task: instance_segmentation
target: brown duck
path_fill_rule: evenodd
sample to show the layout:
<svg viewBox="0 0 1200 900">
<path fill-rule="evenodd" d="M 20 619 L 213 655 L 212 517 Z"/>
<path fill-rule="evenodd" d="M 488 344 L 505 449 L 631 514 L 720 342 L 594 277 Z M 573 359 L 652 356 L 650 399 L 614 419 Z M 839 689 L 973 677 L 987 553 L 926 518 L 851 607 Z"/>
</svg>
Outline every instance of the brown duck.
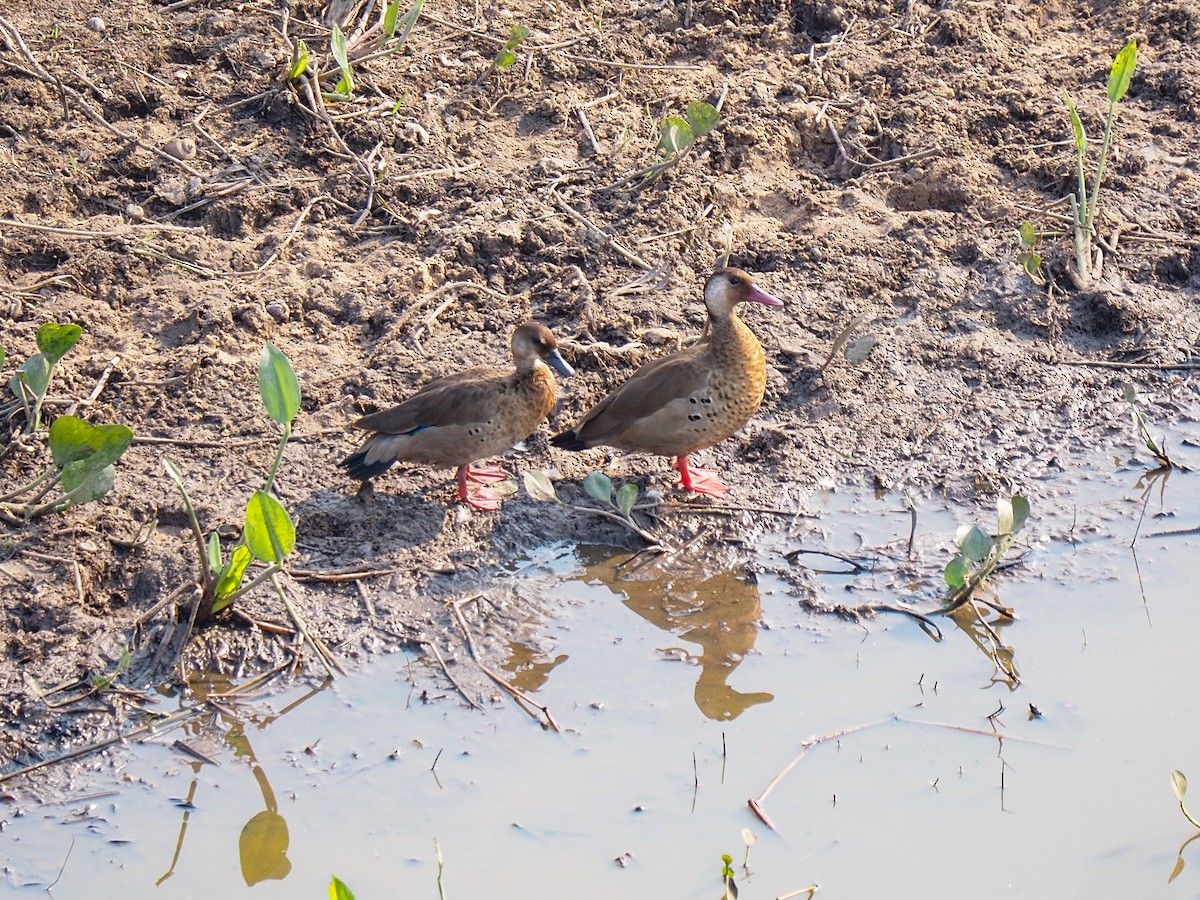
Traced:
<svg viewBox="0 0 1200 900">
<path fill-rule="evenodd" d="M 712 471 L 690 467 L 688 455 L 727 439 L 744 425 L 762 402 L 766 382 L 765 355 L 759 342 L 735 311 L 744 300 L 770 306 L 783 306 L 782 301 L 756 287 L 748 274 L 736 268 L 717 269 L 705 284 L 704 299 L 709 318 L 708 335 L 700 343 L 669 356 L 648 363 L 588 411 L 577 426 L 554 437 L 551 443 L 567 450 L 581 450 L 601 445 L 676 457 L 674 466 L 680 473 L 679 486 L 685 490 L 717 497 L 729 490 Z"/>
<path fill-rule="evenodd" d="M 574 372 L 559 353 L 554 336 L 545 326 L 530 320 L 515 329 L 510 343 L 516 371 L 480 367 L 443 377 L 428 384 L 399 406 L 361 417 L 352 426 L 372 432 L 360 448 L 341 463 L 352 477 L 365 481 L 382 473 L 398 461 L 457 468 L 458 498 L 480 509 L 499 509 L 500 499 L 484 487 L 468 487 L 468 480 L 482 486 L 504 480 L 505 474 L 497 466 L 473 467 L 472 462 L 501 454 L 533 433 L 555 404 L 557 384 L 550 367 L 568 377 Z"/>
</svg>

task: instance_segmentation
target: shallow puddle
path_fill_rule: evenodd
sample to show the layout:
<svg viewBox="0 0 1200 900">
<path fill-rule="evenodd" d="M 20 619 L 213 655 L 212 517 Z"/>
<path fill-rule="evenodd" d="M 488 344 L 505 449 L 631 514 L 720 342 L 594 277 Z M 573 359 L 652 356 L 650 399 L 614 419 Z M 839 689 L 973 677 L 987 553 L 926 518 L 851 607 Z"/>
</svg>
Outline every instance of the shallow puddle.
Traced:
<svg viewBox="0 0 1200 900">
<path fill-rule="evenodd" d="M 606 548 L 549 547 L 515 567 L 511 584 L 519 597 L 541 596 L 552 615 L 508 648 L 502 675 L 547 707 L 563 732 L 549 732 L 509 703 L 482 714 L 468 710 L 423 664 L 398 653 L 333 684 L 250 701 L 90 762 L 69 801 L 39 805 L 37 777 L 10 784 L 0 851 L 8 884 L 32 896 L 52 883 L 57 900 L 107 895 L 316 897 L 336 873 L 360 897 L 438 897 L 438 841 L 445 897 L 721 897 L 721 854 L 731 855 L 741 898 L 776 898 L 819 884 L 821 896 L 1058 897 L 1195 895 L 1200 892 L 1200 844 L 1184 850 L 1185 868 L 1168 888 L 1181 845 L 1193 834 L 1172 795 L 1168 774 L 1177 768 L 1200 779 L 1200 721 L 1192 689 L 1200 613 L 1195 571 L 1200 535 L 1178 533 L 1200 527 L 1200 478 L 1184 473 L 1153 479 L 1136 467 L 1079 467 L 1073 480 L 1038 484 L 1022 565 L 996 578 L 994 600 L 1015 609 L 1020 620 L 998 629 L 1020 683 L 999 669 L 986 632 L 939 617 L 944 639 L 936 644 L 907 616 L 887 613 L 863 623 L 807 612 L 784 579 L 734 569 L 698 574 L 679 559 L 660 569 Z M 805 599 L 856 606 L 868 601 L 932 606 L 956 526 L 992 516 L 918 499 L 915 531 L 905 498 L 833 493 L 794 538 L 781 531 L 756 547 L 758 566 L 784 567 L 783 554 L 802 546 L 868 561 L 862 573 L 819 575 Z M 796 561 L 844 571 L 848 564 L 806 553 Z M 212 760 L 206 763 L 172 746 L 177 739 Z M 747 807 L 755 797 L 774 831 Z M 746 867 L 745 829 L 756 837 Z"/>
</svg>

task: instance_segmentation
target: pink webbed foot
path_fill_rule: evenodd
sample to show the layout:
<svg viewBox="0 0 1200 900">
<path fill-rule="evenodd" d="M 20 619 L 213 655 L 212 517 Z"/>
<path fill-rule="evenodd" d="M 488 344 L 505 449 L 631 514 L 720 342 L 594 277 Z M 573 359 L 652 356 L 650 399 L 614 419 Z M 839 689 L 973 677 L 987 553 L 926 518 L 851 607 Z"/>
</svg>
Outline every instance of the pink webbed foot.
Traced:
<svg viewBox="0 0 1200 900">
<path fill-rule="evenodd" d="M 691 467 L 686 456 L 679 456 L 673 467 L 679 471 L 681 477 L 677 485 L 680 489 L 703 495 L 719 498 L 723 497 L 730 489 L 720 479 L 714 470 Z"/>
<path fill-rule="evenodd" d="M 474 470 L 470 465 L 459 467 L 457 474 L 457 499 L 463 501 L 476 508 L 487 511 L 495 511 L 500 508 L 502 497 L 491 492 L 488 488 L 479 485 L 477 477 L 479 470 Z M 493 482 L 503 480 L 504 474 L 496 467 L 488 467 L 483 473 L 486 479 L 497 472 L 501 478 L 492 478 Z M 477 483 L 473 484 L 467 483 L 469 478 Z"/>
<path fill-rule="evenodd" d="M 466 470 L 465 477 L 470 480 L 480 484 L 491 484 L 500 482 L 506 480 L 508 476 L 499 466 L 486 466 L 476 467 L 469 464 L 465 467 Z"/>
</svg>

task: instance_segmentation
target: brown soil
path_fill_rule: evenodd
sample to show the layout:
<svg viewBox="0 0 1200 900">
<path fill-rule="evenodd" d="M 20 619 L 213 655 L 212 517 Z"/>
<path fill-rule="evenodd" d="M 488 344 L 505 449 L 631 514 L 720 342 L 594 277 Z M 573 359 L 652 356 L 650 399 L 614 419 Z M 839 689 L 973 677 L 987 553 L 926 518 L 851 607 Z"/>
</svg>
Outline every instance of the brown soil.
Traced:
<svg viewBox="0 0 1200 900">
<path fill-rule="evenodd" d="M 354 100 L 326 104 L 336 133 L 285 78 L 297 38 L 327 67 L 329 36 L 319 3 L 257 4 L 69 0 L 10 8 L 0 62 L 0 242 L 4 380 L 33 351 L 36 327 L 49 321 L 81 323 L 85 337 L 63 361 L 51 390 L 50 416 L 90 394 L 112 359 L 115 366 L 85 418 L 130 425 L 139 440 L 119 463 L 115 491 L 96 503 L 7 530 L 0 545 L 2 766 L 119 726 L 131 707 L 112 693 L 56 710 L 35 691 L 114 669 L 126 646 L 133 657 L 121 683 L 138 689 L 181 672 L 176 615 L 153 606 L 195 577 L 195 551 L 179 497 L 159 462 L 165 452 L 182 466 L 205 528 L 235 541 L 248 494 L 263 483 L 277 431 L 261 408 L 253 380 L 263 342 L 276 342 L 296 365 L 305 399 L 276 490 L 300 524 L 288 589 L 301 616 L 344 659 L 433 639 L 450 658 L 464 655 L 444 602 L 490 584 L 500 563 L 551 539 L 637 541 L 617 526 L 517 495 L 493 515 L 454 505 L 449 471 L 394 470 L 364 499 L 335 465 L 354 445 L 345 425 L 357 414 L 397 402 L 431 377 L 474 364 L 504 364 L 510 329 L 531 314 L 553 328 L 578 371 L 548 427 L 561 427 L 638 365 L 702 331 L 700 288 L 732 226 L 732 259 L 789 306 L 744 314 L 766 347 L 771 373 L 761 413 L 734 438 L 698 457 L 725 473 L 733 506 L 793 508 L 820 484 L 855 481 L 972 499 L 989 485 L 1022 485 L 1056 471 L 1064 447 L 1130 438 L 1119 383 L 1134 381 L 1152 418 L 1165 427 L 1198 408 L 1196 382 L 1164 367 L 1193 360 L 1200 335 L 1200 127 L 1200 0 L 993 2 L 866 0 L 512 3 L 487 7 L 431 0 L 402 52 L 357 68 Z M 1017 263 L 1016 226 L 1074 186 L 1063 91 L 1077 99 L 1095 147 L 1102 129 L 1108 65 L 1129 36 L 1141 42 L 1139 69 L 1117 116 L 1116 148 L 1101 197 L 1101 232 L 1128 226 L 1099 283 L 1078 291 L 1065 276 L 1067 240 L 1040 246 L 1058 289 L 1036 286 Z M 576 456 L 549 449 L 544 428 L 507 468 L 558 467 L 560 495 L 582 500 L 580 479 L 592 468 L 670 493 L 666 460 L 597 450 Z M 234 617 L 191 636 L 181 668 L 250 674 L 288 660 L 286 644 Z M 654 161 L 660 120 L 699 99 L 721 105 L 721 125 L 653 184 L 624 177 Z M 730 522 L 676 509 L 654 525 L 673 541 L 737 542 L 780 521 L 766 512 L 739 511 Z M 879 342 L 865 362 L 824 362 L 842 328 L 858 317 Z M 40 439 L 0 463 L 4 492 L 38 472 L 46 453 Z M 238 605 L 256 619 L 289 624 L 276 595 L 261 588 Z M 389 569 L 392 573 L 346 584 L 299 580 L 298 571 Z M 491 67 L 514 22 L 532 29 L 510 69 Z M 196 155 L 180 163 L 159 152 L 178 139 L 195 141 Z M 509 608 L 490 618 L 491 629 L 517 627 L 523 615 Z M 1084 359 L 1151 365 L 1124 369 L 1071 365 Z"/>
</svg>

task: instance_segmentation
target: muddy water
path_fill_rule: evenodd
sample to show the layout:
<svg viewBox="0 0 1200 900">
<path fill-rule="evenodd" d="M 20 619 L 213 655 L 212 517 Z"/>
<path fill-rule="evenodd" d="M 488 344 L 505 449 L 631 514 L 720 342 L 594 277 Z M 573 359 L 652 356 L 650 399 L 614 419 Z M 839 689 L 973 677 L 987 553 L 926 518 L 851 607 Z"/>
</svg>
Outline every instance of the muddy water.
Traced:
<svg viewBox="0 0 1200 900">
<path fill-rule="evenodd" d="M 1036 486 L 1024 564 L 997 579 L 993 600 L 1016 609 L 1019 621 L 995 628 L 1002 652 L 979 626 L 938 619 L 945 638 L 936 644 L 905 616 L 889 613 L 862 624 L 806 611 L 799 601 L 932 604 L 954 528 L 991 515 L 916 498 L 916 528 L 906 499 L 837 492 L 823 499 L 819 517 L 758 543 L 756 567 L 787 567 L 782 554 L 801 546 L 833 551 L 866 564 L 859 574 L 817 574 L 799 588 L 775 576 L 747 577 L 744 567 L 713 571 L 677 560 L 664 570 L 643 568 L 606 549 L 552 546 L 514 567 L 517 594 L 543 597 L 553 616 L 507 647 L 506 677 L 547 706 L 564 733 L 549 733 L 509 704 L 483 714 L 464 709 L 420 664 L 397 653 L 351 678 L 242 704 L 148 742 L 93 760 L 65 801 L 42 804 L 36 780 L 9 786 L 14 797 L 1 808 L 0 858 L 7 884 L 33 897 L 52 882 L 57 900 L 117 894 L 164 897 L 315 897 L 338 874 L 360 897 L 439 897 L 436 840 L 442 853 L 445 897 L 719 898 L 721 853 L 731 854 L 742 898 L 775 898 L 819 883 L 822 897 L 1192 897 L 1200 894 L 1200 842 L 1183 850 L 1184 869 L 1168 887 L 1180 847 L 1194 832 L 1178 811 L 1167 778 L 1176 767 L 1200 780 L 1200 718 L 1194 688 L 1200 618 L 1197 534 L 1163 534 L 1200 527 L 1200 478 L 1185 474 L 1150 479 L 1135 465 L 1075 465 L 1076 478 Z M 746 806 L 795 761 L 760 804 L 771 829 Z M 841 561 L 804 554 L 797 563 L 845 571 Z M 181 739 L 213 761 L 204 763 L 171 746 Z M 744 866 L 746 828 L 756 839 Z"/>
</svg>

